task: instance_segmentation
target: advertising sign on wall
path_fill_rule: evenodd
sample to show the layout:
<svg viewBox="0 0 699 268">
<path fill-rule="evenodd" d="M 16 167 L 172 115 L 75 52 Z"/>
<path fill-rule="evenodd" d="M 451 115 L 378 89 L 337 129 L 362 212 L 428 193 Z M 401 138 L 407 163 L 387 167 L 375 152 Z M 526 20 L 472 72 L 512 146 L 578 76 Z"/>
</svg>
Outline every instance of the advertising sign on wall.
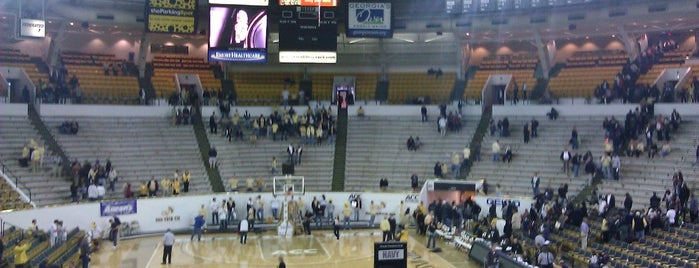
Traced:
<svg viewBox="0 0 699 268">
<path fill-rule="evenodd" d="M 46 32 L 45 29 L 45 20 L 25 19 L 21 19 L 20 30 L 20 35 L 24 37 L 41 37 L 41 38 L 45 37 Z"/>
<path fill-rule="evenodd" d="M 100 213 L 102 217 L 108 217 L 116 215 L 122 215 L 137 214 L 137 200 L 122 200 L 124 201 L 100 202 Z"/>
<path fill-rule="evenodd" d="M 391 17 L 391 3 L 377 3 L 355 2 L 348 2 L 348 19 L 346 36 L 351 37 L 392 38 Z"/>
</svg>

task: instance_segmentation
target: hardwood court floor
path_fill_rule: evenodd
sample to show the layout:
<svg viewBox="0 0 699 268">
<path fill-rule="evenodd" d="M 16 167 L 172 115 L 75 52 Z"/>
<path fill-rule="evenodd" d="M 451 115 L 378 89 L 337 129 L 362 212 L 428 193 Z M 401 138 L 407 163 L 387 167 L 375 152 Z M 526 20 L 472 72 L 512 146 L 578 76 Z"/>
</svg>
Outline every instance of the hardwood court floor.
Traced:
<svg viewBox="0 0 699 268">
<path fill-rule="evenodd" d="M 240 245 L 237 234 L 211 235 L 204 235 L 201 241 L 190 242 L 188 235 L 178 235 L 173 250 L 172 265 L 161 266 L 163 247 L 160 236 L 121 241 L 115 250 L 109 241 L 104 241 L 98 252 L 93 254 L 90 267 L 131 268 L 180 267 L 214 268 L 233 267 L 253 268 L 262 267 L 276 267 L 278 263 L 278 256 L 282 254 L 288 267 L 368 268 L 373 266 L 373 242 L 381 240 L 380 231 L 360 230 L 358 231 L 342 231 L 340 240 L 336 240 L 332 233 L 327 231 L 317 231 L 311 236 L 298 236 L 290 238 L 281 238 L 270 232 L 262 234 L 249 234 L 247 244 Z M 423 238 L 411 236 L 408 243 L 408 267 L 414 268 L 445 267 L 480 267 L 468 260 L 465 253 L 457 252 L 451 247 L 438 243 L 446 250 L 441 253 L 429 253 L 424 246 Z"/>
</svg>

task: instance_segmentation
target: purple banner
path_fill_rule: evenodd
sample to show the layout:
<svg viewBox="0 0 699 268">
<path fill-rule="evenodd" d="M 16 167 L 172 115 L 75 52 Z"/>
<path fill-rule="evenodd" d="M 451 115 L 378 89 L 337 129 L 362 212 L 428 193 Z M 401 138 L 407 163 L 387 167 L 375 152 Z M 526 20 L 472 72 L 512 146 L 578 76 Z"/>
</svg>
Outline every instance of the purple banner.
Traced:
<svg viewBox="0 0 699 268">
<path fill-rule="evenodd" d="M 102 217 L 105 217 L 117 215 L 121 215 L 136 214 L 137 212 L 137 200 L 122 200 L 124 201 L 102 202 L 100 204 L 100 212 Z"/>
</svg>

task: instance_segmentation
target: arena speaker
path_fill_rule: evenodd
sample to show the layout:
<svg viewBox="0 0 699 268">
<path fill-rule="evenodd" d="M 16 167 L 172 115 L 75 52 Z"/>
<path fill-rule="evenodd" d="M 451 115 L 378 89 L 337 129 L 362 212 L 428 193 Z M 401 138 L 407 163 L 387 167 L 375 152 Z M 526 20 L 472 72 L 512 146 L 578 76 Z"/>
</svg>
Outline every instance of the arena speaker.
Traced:
<svg viewBox="0 0 699 268">
<path fill-rule="evenodd" d="M 294 175 L 294 165 L 290 163 L 283 163 L 282 166 L 282 175 Z"/>
<path fill-rule="evenodd" d="M 572 31 L 572 30 L 576 30 L 577 27 L 576 24 L 569 24 L 568 29 Z"/>
</svg>

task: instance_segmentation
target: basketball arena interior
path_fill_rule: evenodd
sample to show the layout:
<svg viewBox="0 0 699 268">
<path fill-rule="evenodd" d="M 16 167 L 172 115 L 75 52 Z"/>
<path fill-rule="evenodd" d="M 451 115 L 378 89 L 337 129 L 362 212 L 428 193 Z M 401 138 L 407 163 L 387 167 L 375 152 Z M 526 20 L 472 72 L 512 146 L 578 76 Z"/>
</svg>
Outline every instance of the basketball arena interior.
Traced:
<svg viewBox="0 0 699 268">
<path fill-rule="evenodd" d="M 0 239 L 0 267 L 666 267 L 699 267 L 699 204 L 695 192 L 699 154 L 699 0 L 0 0 Z"/>
</svg>

